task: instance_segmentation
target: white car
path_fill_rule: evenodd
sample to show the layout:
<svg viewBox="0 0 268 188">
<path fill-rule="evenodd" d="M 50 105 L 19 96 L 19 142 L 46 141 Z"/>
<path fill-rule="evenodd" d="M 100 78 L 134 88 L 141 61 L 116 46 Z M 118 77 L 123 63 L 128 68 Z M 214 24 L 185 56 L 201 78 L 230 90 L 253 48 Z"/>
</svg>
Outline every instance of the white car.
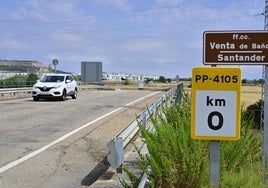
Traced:
<svg viewBox="0 0 268 188">
<path fill-rule="evenodd" d="M 69 74 L 47 74 L 47 75 L 42 78 L 42 79 L 37 81 L 37 82 L 33 87 L 32 92 L 32 96 L 34 101 L 39 101 L 37 100 L 41 99 L 57 98 L 65 101 L 67 96 L 71 96 L 73 100 L 77 98 L 77 82 L 75 81 L 73 76 Z"/>
</svg>

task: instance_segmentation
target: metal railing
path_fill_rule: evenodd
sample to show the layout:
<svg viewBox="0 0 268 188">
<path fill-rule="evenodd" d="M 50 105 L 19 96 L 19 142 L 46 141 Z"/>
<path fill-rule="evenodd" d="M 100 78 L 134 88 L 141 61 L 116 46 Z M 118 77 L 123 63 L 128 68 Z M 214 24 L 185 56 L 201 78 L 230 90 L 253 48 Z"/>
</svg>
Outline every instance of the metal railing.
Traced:
<svg viewBox="0 0 268 188">
<path fill-rule="evenodd" d="M 4 80 L 0 80 L 0 88 L 3 89 L 14 88 L 18 88 L 31 87 L 37 82 L 35 81 L 18 81 Z"/>
<path fill-rule="evenodd" d="M 143 125 L 146 126 L 151 115 L 155 115 L 158 110 L 163 107 L 165 103 L 168 105 L 169 105 L 174 101 L 176 100 L 176 95 L 182 91 L 183 87 L 179 86 L 181 87 L 173 88 L 172 88 L 163 95 L 156 100 L 150 105 L 142 112 L 138 115 L 136 120 L 135 120 L 131 123 L 119 133 L 116 137 L 122 137 L 124 141 L 124 147 L 127 146 L 127 145 L 133 138 L 139 130 L 138 122 L 142 122 Z"/>
<path fill-rule="evenodd" d="M 0 100 L 3 99 L 12 99 L 22 97 L 30 97 L 31 95 L 31 89 L 26 87 L 24 88 L 18 88 L 0 89 Z"/>
<path fill-rule="evenodd" d="M 147 126 L 148 121 L 150 118 L 150 116 L 155 115 L 160 108 L 167 102 L 171 102 L 175 93 L 176 88 L 173 88 L 167 92 L 162 96 L 156 100 L 150 105 L 142 112 L 138 115 L 136 120 L 135 120 L 131 123 L 116 136 L 116 137 L 120 137 L 123 138 L 123 144 L 124 148 L 128 145 L 135 135 L 138 133 L 139 129 L 139 123 L 140 121 L 143 126 Z"/>
<path fill-rule="evenodd" d="M 26 81 L 28 80 L 22 81 L 17 81 L 7 80 L 9 79 L 5 80 L 1 80 L 0 78 L 0 89 L 17 88 L 31 87 L 37 82 L 35 81 Z M 94 86 L 104 86 L 104 83 L 100 82 L 87 82 L 77 81 L 77 84 L 83 86 L 93 85 Z"/>
<path fill-rule="evenodd" d="M 166 92 L 166 93 L 156 100 L 139 115 L 138 115 L 136 120 L 135 120 L 131 123 L 125 128 L 113 139 L 108 143 L 108 145 L 112 142 L 118 138 L 122 139 L 123 141 L 123 145 L 122 143 L 123 151 L 126 147 L 132 140 L 139 131 L 140 130 L 139 125 L 140 124 L 143 126 L 147 127 L 150 117 L 156 114 L 165 104 L 169 106 L 173 104 L 173 102 L 178 102 L 178 98 L 181 99 L 181 95 L 183 88 L 183 86 L 184 85 L 180 84 L 176 87 L 178 88 L 173 88 Z M 141 181 L 140 180 L 139 188 L 143 188 L 148 180 L 146 174 L 143 174 Z M 125 154 L 120 152 L 113 156 L 116 156 L 120 158 L 120 159 L 124 157 L 120 156 Z M 111 151 L 111 148 L 107 147 L 110 151 L 110 153 L 115 153 L 118 151 Z M 118 147 L 113 147 L 113 149 L 117 148 Z M 122 150 L 121 148 L 120 151 Z"/>
<path fill-rule="evenodd" d="M 31 95 L 32 87 L 21 87 L 19 88 L 0 88 L 0 100 L 9 99 L 13 99 L 23 97 L 31 97 Z M 95 89 L 100 89 L 109 90 L 110 88 L 105 86 L 93 85 L 78 85 L 78 91 L 85 91 Z"/>
</svg>

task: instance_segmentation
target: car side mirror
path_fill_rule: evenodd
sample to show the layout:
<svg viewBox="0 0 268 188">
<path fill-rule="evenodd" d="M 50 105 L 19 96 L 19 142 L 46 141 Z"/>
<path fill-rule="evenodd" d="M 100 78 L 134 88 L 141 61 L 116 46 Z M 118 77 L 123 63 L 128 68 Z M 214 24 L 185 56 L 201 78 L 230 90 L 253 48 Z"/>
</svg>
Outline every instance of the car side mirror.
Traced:
<svg viewBox="0 0 268 188">
<path fill-rule="evenodd" d="M 70 83 L 72 81 L 70 80 L 66 80 L 66 83 Z"/>
</svg>

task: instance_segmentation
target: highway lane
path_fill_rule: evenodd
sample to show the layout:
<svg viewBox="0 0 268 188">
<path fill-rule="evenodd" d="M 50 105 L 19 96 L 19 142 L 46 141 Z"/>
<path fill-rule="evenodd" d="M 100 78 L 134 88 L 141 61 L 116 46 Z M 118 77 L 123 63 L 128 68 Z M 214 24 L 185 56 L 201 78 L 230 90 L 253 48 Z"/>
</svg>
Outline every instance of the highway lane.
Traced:
<svg viewBox="0 0 268 188">
<path fill-rule="evenodd" d="M 142 102 L 134 103 L 136 105 L 124 106 L 130 102 L 153 93 L 149 91 L 93 91 L 80 93 L 77 100 L 68 99 L 67 101 L 45 101 L 35 102 L 31 99 L 24 99 L 4 101 L 0 101 L 0 168 L 3 172 L 0 175 L 0 187 L 79 187 L 81 180 L 107 153 L 106 145 L 108 141 L 133 119 L 138 112 L 145 108 L 145 106 L 154 100 L 159 94 L 152 95 Z M 71 136 L 48 147 L 45 151 L 9 169 L 3 168 L 5 165 L 29 155 L 35 151 L 45 146 L 76 129 L 93 121 L 97 118 L 115 110 L 121 108 L 109 116 L 91 124 L 87 127 Z"/>
</svg>

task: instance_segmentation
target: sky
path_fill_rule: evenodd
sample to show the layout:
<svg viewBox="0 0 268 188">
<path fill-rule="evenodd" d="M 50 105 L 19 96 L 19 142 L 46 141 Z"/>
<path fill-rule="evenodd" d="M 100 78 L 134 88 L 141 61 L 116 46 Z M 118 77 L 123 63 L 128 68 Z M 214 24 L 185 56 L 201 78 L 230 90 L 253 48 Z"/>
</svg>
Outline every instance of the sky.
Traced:
<svg viewBox="0 0 268 188">
<path fill-rule="evenodd" d="M 213 30 L 264 30 L 264 24 L 264 13 L 265 0 L 44 0 L 0 0 L 0 60 L 29 60 L 42 62 L 46 66 L 52 64 L 53 59 L 58 59 L 57 69 L 77 74 L 81 72 L 81 61 L 102 61 L 103 72 L 114 73 L 153 75 L 159 75 L 169 78 L 174 78 L 178 75 L 182 78 L 191 78 L 193 67 L 204 67 L 202 58 L 203 48 L 203 32 Z M 254 66 L 248 65 L 240 66 L 242 70 L 242 78 L 249 79 L 262 79 L 262 65 Z"/>
</svg>

